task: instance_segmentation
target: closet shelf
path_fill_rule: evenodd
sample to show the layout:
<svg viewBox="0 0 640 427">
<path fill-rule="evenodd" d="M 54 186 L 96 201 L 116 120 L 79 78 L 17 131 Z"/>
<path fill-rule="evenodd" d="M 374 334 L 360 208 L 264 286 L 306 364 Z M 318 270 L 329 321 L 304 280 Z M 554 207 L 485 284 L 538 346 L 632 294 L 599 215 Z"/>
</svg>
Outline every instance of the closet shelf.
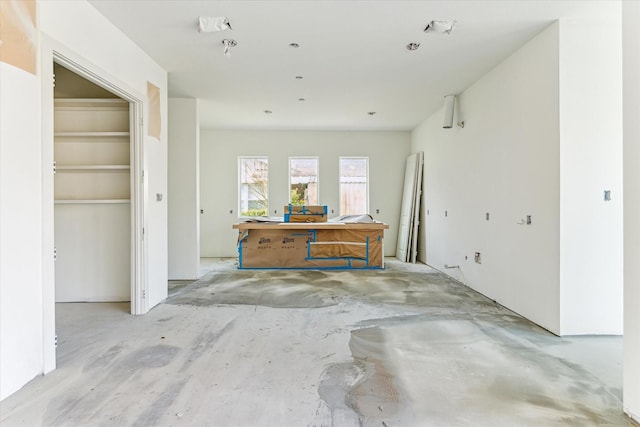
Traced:
<svg viewBox="0 0 640 427">
<path fill-rule="evenodd" d="M 58 199 L 53 202 L 56 204 L 130 204 L 130 199 Z"/>
<path fill-rule="evenodd" d="M 116 98 L 55 98 L 55 105 L 56 109 L 80 109 L 84 110 L 89 109 L 128 109 L 129 105 L 126 101 Z"/>
<path fill-rule="evenodd" d="M 120 132 L 111 132 L 89 131 L 62 131 L 60 132 L 54 132 L 54 137 L 116 137 L 126 137 L 130 136 L 130 132 L 126 131 Z"/>
<path fill-rule="evenodd" d="M 56 165 L 56 171 L 118 171 L 126 171 L 130 170 L 130 165 Z"/>
</svg>

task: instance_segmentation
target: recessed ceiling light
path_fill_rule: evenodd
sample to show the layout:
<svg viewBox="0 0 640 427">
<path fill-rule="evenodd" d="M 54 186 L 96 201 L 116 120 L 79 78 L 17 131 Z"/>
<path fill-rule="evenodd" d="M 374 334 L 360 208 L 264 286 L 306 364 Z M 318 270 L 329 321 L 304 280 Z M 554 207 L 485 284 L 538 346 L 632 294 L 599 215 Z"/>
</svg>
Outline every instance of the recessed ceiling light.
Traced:
<svg viewBox="0 0 640 427">
<path fill-rule="evenodd" d="M 412 43 L 414 42 L 407 44 L 406 47 L 407 50 L 413 51 L 417 50 L 420 45 L 419 43 Z"/>
<path fill-rule="evenodd" d="M 294 48 L 298 48 L 301 46 L 297 43 L 291 43 L 290 42 L 289 47 Z"/>
<path fill-rule="evenodd" d="M 264 110 L 264 113 L 267 114 L 272 114 L 272 111 L 270 110 Z"/>
<path fill-rule="evenodd" d="M 376 114 L 376 113 L 375 111 L 371 111 L 367 113 L 368 115 L 372 116 Z"/>
<path fill-rule="evenodd" d="M 297 80 L 302 80 L 303 78 L 304 77 L 299 75 L 295 77 Z"/>
<path fill-rule="evenodd" d="M 456 20 L 435 20 L 429 22 L 425 28 L 423 32 L 430 33 L 451 34 L 456 24 Z"/>
</svg>

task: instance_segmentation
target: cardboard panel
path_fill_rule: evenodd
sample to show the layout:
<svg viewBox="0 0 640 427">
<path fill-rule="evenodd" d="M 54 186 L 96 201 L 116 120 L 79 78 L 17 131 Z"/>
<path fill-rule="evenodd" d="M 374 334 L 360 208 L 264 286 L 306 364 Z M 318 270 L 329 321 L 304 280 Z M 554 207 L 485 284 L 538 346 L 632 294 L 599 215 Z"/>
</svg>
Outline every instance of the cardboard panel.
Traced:
<svg viewBox="0 0 640 427">
<path fill-rule="evenodd" d="M 38 33 L 36 23 L 36 0 L 22 0 L 20 1 L 0 1 L 0 61 L 10 64 L 23 70 L 35 75 L 37 71 L 37 53 Z"/>
<path fill-rule="evenodd" d="M 327 222 L 327 214 L 284 214 L 284 222 L 301 223 L 305 222 L 310 223 L 323 222 Z"/>
<path fill-rule="evenodd" d="M 368 243 L 367 258 L 369 266 L 383 266 L 383 230 L 379 229 L 368 230 L 352 229 L 323 229 L 317 231 L 316 242 L 343 242 L 366 243 L 368 237 Z"/>
<path fill-rule="evenodd" d="M 310 242 L 309 253 L 311 258 L 357 258 L 365 260 L 367 259 L 367 243 L 349 242 Z"/>
<path fill-rule="evenodd" d="M 240 263 L 240 268 L 288 268 L 301 267 L 305 266 L 303 262 L 307 253 L 307 241 L 311 238 L 312 234 L 305 231 L 295 232 L 288 230 L 249 230 L 245 237 L 240 243 L 239 249 Z"/>
<path fill-rule="evenodd" d="M 289 204 L 284 206 L 284 212 L 286 213 L 293 214 L 324 215 L 328 214 L 328 209 L 327 205 L 293 205 Z"/>
<path fill-rule="evenodd" d="M 274 227 L 267 229 L 253 229 L 245 230 L 240 233 L 239 250 L 239 268 L 354 268 L 384 268 L 383 249 L 383 230 L 321 229 L 283 229 Z"/>
</svg>

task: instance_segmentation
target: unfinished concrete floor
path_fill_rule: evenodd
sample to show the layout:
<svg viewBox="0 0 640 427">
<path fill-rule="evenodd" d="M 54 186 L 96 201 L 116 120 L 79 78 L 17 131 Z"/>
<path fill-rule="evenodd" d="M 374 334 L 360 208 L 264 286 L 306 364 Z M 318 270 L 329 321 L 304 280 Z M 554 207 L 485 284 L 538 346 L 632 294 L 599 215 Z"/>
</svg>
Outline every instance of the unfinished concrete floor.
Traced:
<svg viewBox="0 0 640 427">
<path fill-rule="evenodd" d="M 58 370 L 36 379 L 1 403 L 1 426 L 345 426 L 471 426 L 634 425 L 622 413 L 621 399 L 622 341 L 620 337 L 592 337 L 558 338 L 424 265 L 403 264 L 390 259 L 386 271 L 237 271 L 233 260 L 208 260 L 204 277 L 193 283 L 172 282 L 169 299 L 146 315 L 135 317 L 128 314 L 128 304 L 61 304 L 57 306 Z"/>
</svg>

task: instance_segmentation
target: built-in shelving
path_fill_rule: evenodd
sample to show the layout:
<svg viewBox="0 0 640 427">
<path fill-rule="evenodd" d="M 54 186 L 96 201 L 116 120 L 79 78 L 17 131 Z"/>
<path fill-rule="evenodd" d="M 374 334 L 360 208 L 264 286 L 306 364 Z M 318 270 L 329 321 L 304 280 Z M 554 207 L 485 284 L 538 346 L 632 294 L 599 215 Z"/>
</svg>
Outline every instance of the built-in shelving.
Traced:
<svg viewBox="0 0 640 427">
<path fill-rule="evenodd" d="M 54 145 L 55 225 L 57 256 L 56 267 L 56 302 L 85 301 L 126 301 L 130 299 L 131 233 L 131 144 L 129 104 L 121 99 L 54 99 Z"/>
<path fill-rule="evenodd" d="M 83 200 L 103 203 L 107 203 L 111 200 L 128 200 L 130 196 L 130 149 L 129 114 L 128 103 L 119 99 L 70 99 L 55 99 L 55 122 L 54 141 L 56 166 L 55 168 L 56 200 L 73 200 L 75 204 Z"/>
</svg>

